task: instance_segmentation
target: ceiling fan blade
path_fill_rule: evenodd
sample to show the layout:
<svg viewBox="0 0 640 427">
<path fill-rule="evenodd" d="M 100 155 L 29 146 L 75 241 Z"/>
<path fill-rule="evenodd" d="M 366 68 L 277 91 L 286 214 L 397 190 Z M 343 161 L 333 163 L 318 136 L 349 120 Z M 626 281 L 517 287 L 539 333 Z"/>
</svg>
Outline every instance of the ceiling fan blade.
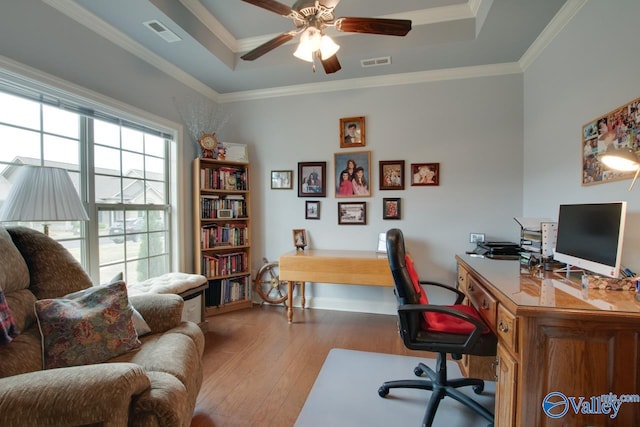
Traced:
<svg viewBox="0 0 640 427">
<path fill-rule="evenodd" d="M 270 11 L 281 15 L 285 17 L 295 13 L 291 7 L 274 0 L 241 0 L 245 2 Z"/>
<path fill-rule="evenodd" d="M 335 22 L 335 26 L 339 31 L 348 32 L 386 35 L 401 36 L 405 36 L 411 29 L 412 24 L 411 20 L 374 18 L 344 17 L 342 18 L 338 18 Z"/>
<path fill-rule="evenodd" d="M 288 32 L 280 35 L 259 46 L 245 54 L 240 57 L 244 60 L 251 61 L 256 59 L 287 42 L 294 38 L 294 32 Z"/>
<path fill-rule="evenodd" d="M 321 60 L 324 70 L 326 74 L 331 74 L 336 72 L 340 70 L 341 66 L 337 58 L 337 57 L 336 53 L 330 57 L 324 60 Z"/>
</svg>

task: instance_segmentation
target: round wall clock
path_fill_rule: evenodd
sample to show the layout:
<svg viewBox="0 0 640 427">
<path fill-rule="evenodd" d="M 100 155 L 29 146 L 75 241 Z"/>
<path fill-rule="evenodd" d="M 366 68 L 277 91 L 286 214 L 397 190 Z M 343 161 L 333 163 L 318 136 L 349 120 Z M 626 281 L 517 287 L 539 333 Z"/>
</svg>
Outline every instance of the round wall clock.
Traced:
<svg viewBox="0 0 640 427">
<path fill-rule="evenodd" d="M 215 133 L 209 134 L 203 132 L 203 133 L 199 140 L 199 143 L 202 149 L 202 156 L 205 158 L 214 158 L 214 151 L 218 143 L 218 142 L 215 136 Z"/>
</svg>

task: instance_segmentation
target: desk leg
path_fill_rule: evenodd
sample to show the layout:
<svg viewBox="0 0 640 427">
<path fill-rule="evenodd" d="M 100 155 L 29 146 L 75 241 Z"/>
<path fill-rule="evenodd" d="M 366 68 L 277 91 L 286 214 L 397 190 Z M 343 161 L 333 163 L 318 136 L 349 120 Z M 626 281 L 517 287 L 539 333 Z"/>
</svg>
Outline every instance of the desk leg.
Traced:
<svg viewBox="0 0 640 427">
<path fill-rule="evenodd" d="M 300 282 L 301 297 L 301 305 L 304 310 L 306 304 L 305 291 L 305 286 L 306 282 L 302 281 L 304 282 Z"/>
<path fill-rule="evenodd" d="M 293 296 L 294 282 L 290 281 L 287 282 L 288 289 L 287 298 L 288 296 L 287 315 L 288 319 L 288 323 L 291 324 L 293 320 Z"/>
</svg>

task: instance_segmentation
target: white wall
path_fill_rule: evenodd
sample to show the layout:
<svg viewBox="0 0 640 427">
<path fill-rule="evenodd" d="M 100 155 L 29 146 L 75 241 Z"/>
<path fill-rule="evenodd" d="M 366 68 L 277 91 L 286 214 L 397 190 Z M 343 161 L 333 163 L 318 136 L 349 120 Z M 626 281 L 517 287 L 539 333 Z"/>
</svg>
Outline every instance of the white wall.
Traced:
<svg viewBox="0 0 640 427">
<path fill-rule="evenodd" d="M 421 273 L 426 277 L 451 283 L 455 280 L 455 255 L 475 247 L 468 242 L 470 232 L 483 232 L 492 240 L 518 239 L 519 228 L 512 218 L 522 214 L 522 75 L 501 76 L 428 83 L 240 102 L 224 105 L 231 114 L 231 121 L 225 131 L 225 138 L 249 144 L 252 169 L 253 251 L 254 267 L 258 267 L 263 256 L 275 261 L 280 254 L 292 250 L 292 228 L 305 228 L 312 248 L 375 250 L 378 233 L 393 227 L 401 228 Z M 335 199 L 334 194 L 334 154 L 360 150 L 339 148 L 339 118 L 353 116 L 366 116 L 366 145 L 362 150 L 372 151 L 371 177 L 373 193 L 371 198 Z M 298 161 L 327 161 L 327 198 L 311 199 L 321 201 L 321 220 L 305 220 L 305 198 L 297 198 L 297 190 L 270 190 L 270 170 L 294 170 L 296 185 L 298 181 Z M 374 311 L 395 312 L 396 304 L 390 289 L 353 286 L 324 285 L 306 286 L 312 306 Z M 404 191 L 379 191 L 378 174 L 379 160 L 405 160 L 407 174 L 411 163 L 439 162 L 441 168 L 440 185 L 436 187 L 411 187 L 407 178 Z M 337 201 L 367 201 L 367 226 L 338 225 Z M 382 201 L 383 197 L 399 197 L 403 200 L 401 221 L 382 220 Z"/>
<path fill-rule="evenodd" d="M 557 218 L 558 204 L 628 200 L 627 224 L 624 240 L 623 263 L 636 271 L 640 268 L 640 189 L 636 187 L 631 193 L 627 191 L 630 184 L 628 180 L 589 186 L 581 186 L 582 157 L 581 138 L 582 125 L 640 96 L 640 56 L 638 52 L 638 18 L 640 14 L 640 3 L 636 0 L 616 0 L 612 1 L 589 1 L 526 71 L 524 81 L 524 216 Z"/>
</svg>

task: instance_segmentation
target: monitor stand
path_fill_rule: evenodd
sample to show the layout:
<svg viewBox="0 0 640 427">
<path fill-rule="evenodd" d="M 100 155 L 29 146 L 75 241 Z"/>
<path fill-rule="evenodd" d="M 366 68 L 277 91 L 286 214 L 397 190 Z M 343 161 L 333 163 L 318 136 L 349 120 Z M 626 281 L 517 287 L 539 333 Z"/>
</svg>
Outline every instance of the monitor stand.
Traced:
<svg viewBox="0 0 640 427">
<path fill-rule="evenodd" d="M 573 273 L 580 273 L 585 274 L 585 270 L 571 265 L 566 263 L 565 267 L 557 269 L 554 270 L 554 273 L 559 273 L 566 272 L 566 278 L 570 280 L 570 274 Z"/>
</svg>

